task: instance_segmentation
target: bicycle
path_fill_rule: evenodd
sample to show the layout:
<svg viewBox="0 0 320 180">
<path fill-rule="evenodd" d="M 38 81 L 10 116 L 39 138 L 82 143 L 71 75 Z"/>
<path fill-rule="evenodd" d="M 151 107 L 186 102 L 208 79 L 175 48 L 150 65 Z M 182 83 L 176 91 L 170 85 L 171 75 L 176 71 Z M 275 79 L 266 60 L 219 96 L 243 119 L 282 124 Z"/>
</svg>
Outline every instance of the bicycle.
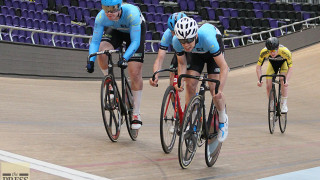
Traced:
<svg viewBox="0 0 320 180">
<path fill-rule="evenodd" d="M 121 69 L 121 95 L 114 75 L 113 67 L 119 67 L 117 63 L 113 63 L 112 58 L 112 53 L 119 52 L 119 61 L 122 56 L 122 51 L 116 50 L 106 50 L 104 51 L 97 52 L 89 55 L 87 61 L 92 57 L 97 55 L 106 54 L 108 57 L 108 70 L 109 74 L 105 76 L 102 81 L 100 95 L 102 116 L 106 132 L 107 132 L 108 136 L 112 142 L 117 142 L 120 135 L 120 130 L 125 118 L 127 129 L 130 137 L 134 142 L 138 135 L 138 131 L 131 128 L 132 121 L 133 107 L 133 97 L 130 85 L 126 76 L 122 67 Z"/>
<path fill-rule="evenodd" d="M 270 91 L 269 97 L 268 112 L 268 116 L 269 130 L 271 134 L 273 134 L 275 126 L 275 122 L 279 119 L 279 124 L 281 133 L 284 133 L 286 129 L 287 119 L 287 113 L 282 113 L 281 110 L 281 98 L 282 94 L 281 91 L 281 84 L 280 80 L 275 79 L 278 77 L 282 77 L 284 81 L 284 83 L 286 83 L 286 79 L 285 75 L 277 74 L 273 74 L 271 75 L 264 75 L 260 76 L 260 82 L 262 82 L 262 78 L 265 77 L 272 77 L 272 88 Z M 278 95 L 276 92 L 276 85 L 274 84 L 278 84 Z"/>
<path fill-rule="evenodd" d="M 207 81 L 214 82 L 216 85 L 215 89 L 215 93 L 218 93 L 218 89 L 220 84 L 220 80 L 211 79 L 207 78 L 207 74 L 200 76 L 194 76 L 185 74 L 181 74 L 178 79 L 178 86 L 180 87 L 182 78 L 191 78 L 196 79 L 202 82 L 199 90 L 198 94 L 192 97 L 185 111 L 181 132 L 179 139 L 178 156 L 180 166 L 184 169 L 188 167 L 191 163 L 198 147 L 201 147 L 205 142 L 205 158 L 207 166 L 210 167 L 214 165 L 219 155 L 222 145 L 222 143 L 217 140 L 219 125 L 219 115 L 217 110 L 212 100 L 208 116 L 206 120 L 205 92 L 211 90 L 206 84 Z"/>
<path fill-rule="evenodd" d="M 171 152 L 174 146 L 177 134 L 178 136 L 179 134 L 179 130 L 180 124 L 182 124 L 183 115 L 183 111 L 181 105 L 180 99 L 179 92 L 175 90 L 174 86 L 177 84 L 177 80 L 178 76 L 176 68 L 171 68 L 169 69 L 162 69 L 155 72 L 152 77 L 153 81 L 155 80 L 155 75 L 161 72 L 169 71 L 174 73 L 174 80 L 173 85 L 169 85 L 164 93 L 161 107 L 160 120 L 160 133 L 161 143 L 163 151 L 167 154 Z"/>
</svg>

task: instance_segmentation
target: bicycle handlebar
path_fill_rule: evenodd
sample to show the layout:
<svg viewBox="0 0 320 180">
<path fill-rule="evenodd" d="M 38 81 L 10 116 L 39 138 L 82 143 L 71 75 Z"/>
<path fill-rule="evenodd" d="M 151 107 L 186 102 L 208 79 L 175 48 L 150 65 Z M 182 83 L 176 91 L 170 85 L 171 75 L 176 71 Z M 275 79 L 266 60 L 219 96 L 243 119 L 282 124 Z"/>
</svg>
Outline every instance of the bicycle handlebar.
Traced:
<svg viewBox="0 0 320 180">
<path fill-rule="evenodd" d="M 89 62 L 91 57 L 103 54 L 110 55 L 113 53 L 120 52 L 119 50 L 104 50 L 106 51 L 101 51 L 94 53 L 90 54 L 87 59 L 87 64 Z"/>
<path fill-rule="evenodd" d="M 216 84 L 215 89 L 215 94 L 219 93 L 218 92 L 219 87 L 220 85 L 220 81 L 215 79 L 205 78 L 202 76 L 196 76 L 185 74 L 181 74 L 178 79 L 178 86 L 180 89 L 181 83 L 181 79 L 184 78 L 191 78 L 196 79 L 200 81 L 207 81 L 214 82 Z"/>
<path fill-rule="evenodd" d="M 262 78 L 265 77 L 273 77 L 275 79 L 277 77 L 283 77 L 284 79 L 284 83 L 286 83 L 286 76 L 285 75 L 277 74 L 274 74 L 270 75 L 261 75 L 260 78 L 259 82 L 261 83 L 262 82 Z"/>
<path fill-rule="evenodd" d="M 156 80 L 155 79 L 155 75 L 161 72 L 169 71 L 170 72 L 177 72 L 177 69 L 175 68 L 170 68 L 168 69 L 162 69 L 155 72 L 154 73 L 152 77 L 152 81 Z M 158 87 L 158 84 L 155 86 Z"/>
</svg>

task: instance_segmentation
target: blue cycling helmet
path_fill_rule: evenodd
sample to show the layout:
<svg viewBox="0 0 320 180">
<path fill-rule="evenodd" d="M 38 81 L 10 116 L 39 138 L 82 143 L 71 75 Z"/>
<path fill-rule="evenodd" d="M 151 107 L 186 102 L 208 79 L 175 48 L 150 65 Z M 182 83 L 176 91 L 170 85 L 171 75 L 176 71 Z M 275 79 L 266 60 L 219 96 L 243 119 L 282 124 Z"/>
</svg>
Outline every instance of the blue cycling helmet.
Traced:
<svg viewBox="0 0 320 180">
<path fill-rule="evenodd" d="M 187 17 L 187 15 L 181 12 L 177 13 L 175 13 L 169 16 L 171 17 L 168 18 L 168 22 L 167 24 L 168 28 L 172 31 L 174 31 L 174 28 L 177 21 L 183 17 Z"/>
<path fill-rule="evenodd" d="M 101 0 L 102 7 L 103 6 L 112 6 L 119 5 L 119 9 L 121 7 L 122 1 L 123 0 Z"/>
</svg>

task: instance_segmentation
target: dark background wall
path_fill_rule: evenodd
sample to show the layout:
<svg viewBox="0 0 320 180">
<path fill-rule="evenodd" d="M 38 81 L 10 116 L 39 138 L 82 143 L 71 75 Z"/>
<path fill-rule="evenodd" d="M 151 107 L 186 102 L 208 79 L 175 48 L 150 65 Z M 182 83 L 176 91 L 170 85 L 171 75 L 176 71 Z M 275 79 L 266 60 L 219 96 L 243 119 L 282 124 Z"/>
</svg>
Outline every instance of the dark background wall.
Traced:
<svg viewBox="0 0 320 180">
<path fill-rule="evenodd" d="M 55 48 L 44 46 L 14 43 L 4 41 L 0 41 L 0 74 L 5 75 L 16 75 L 31 76 L 50 77 L 77 78 L 81 79 L 84 78 L 99 79 L 103 76 L 96 62 L 95 72 L 91 74 L 87 73 L 85 69 L 86 62 L 86 58 L 88 55 L 88 50 L 60 48 Z M 264 42 L 262 42 L 242 47 L 227 49 L 225 53 L 226 59 L 228 64 L 231 69 L 254 63 L 257 61 L 260 50 L 264 47 Z M 288 35 L 280 38 L 280 43 L 286 46 L 292 51 L 320 42 L 320 27 L 317 27 Z M 145 61 L 143 67 L 143 77 L 146 78 L 152 76 L 152 67 L 157 55 L 156 53 L 147 53 L 145 56 Z M 173 54 L 171 52 L 167 56 L 162 68 L 168 68 Z"/>
</svg>

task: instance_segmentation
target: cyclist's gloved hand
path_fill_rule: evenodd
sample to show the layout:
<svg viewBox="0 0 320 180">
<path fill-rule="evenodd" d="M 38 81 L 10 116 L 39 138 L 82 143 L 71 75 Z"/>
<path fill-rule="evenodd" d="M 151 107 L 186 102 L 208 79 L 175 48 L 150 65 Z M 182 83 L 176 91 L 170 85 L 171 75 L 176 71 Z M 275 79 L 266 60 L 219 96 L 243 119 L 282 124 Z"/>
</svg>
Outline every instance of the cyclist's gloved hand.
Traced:
<svg viewBox="0 0 320 180">
<path fill-rule="evenodd" d="M 86 68 L 88 73 L 93 73 L 94 71 L 94 61 L 89 61 L 87 64 Z"/>
<path fill-rule="evenodd" d="M 128 65 L 128 63 L 126 59 L 122 58 L 122 59 L 118 61 L 118 66 L 124 69 L 126 69 Z"/>
</svg>

